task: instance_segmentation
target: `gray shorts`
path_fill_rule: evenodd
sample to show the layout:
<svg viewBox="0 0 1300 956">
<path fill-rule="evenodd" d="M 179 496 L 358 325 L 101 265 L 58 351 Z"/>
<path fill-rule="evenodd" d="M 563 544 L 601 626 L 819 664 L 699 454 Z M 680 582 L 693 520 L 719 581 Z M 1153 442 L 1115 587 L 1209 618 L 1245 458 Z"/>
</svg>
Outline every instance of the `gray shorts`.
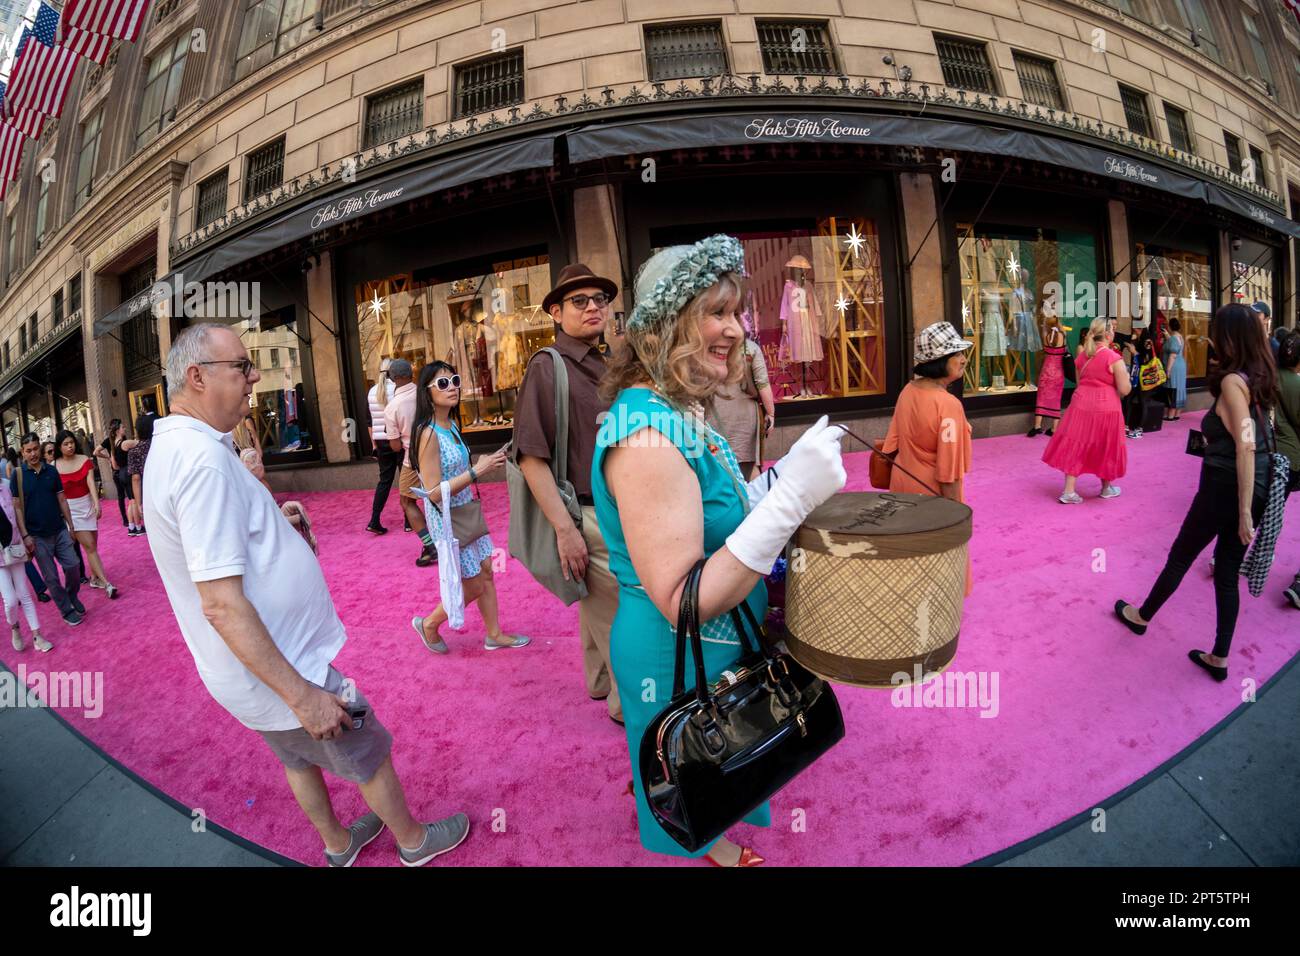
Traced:
<svg viewBox="0 0 1300 956">
<path fill-rule="evenodd" d="M 310 766 L 316 766 L 354 783 L 369 783 L 391 753 L 392 736 L 379 720 L 364 695 L 353 685 L 356 700 L 353 708 L 366 708 L 368 712 L 361 730 L 346 729 L 337 739 L 316 741 L 304 728 L 282 731 L 259 731 L 271 750 L 288 770 L 303 770 Z M 331 665 L 323 688 L 331 693 L 342 694 L 345 678 Z"/>
</svg>

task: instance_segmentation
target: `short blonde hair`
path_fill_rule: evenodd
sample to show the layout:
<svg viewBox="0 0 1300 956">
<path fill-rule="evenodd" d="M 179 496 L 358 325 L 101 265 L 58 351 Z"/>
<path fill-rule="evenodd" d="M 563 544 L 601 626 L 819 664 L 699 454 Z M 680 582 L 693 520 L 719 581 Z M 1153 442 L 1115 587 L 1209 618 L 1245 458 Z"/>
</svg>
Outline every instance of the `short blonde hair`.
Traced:
<svg viewBox="0 0 1300 956">
<path fill-rule="evenodd" d="M 728 358 L 728 374 L 724 383 L 720 383 L 710 370 L 704 357 L 706 349 L 700 327 L 703 319 L 710 314 L 736 312 L 744 297 L 743 278 L 729 271 L 721 275 L 716 283 L 693 298 L 677 316 L 651 329 L 630 327 L 625 334 L 625 348 L 616 351 L 601 382 L 600 395 L 611 402 L 621 390 L 649 380 L 675 404 L 682 406 L 711 398 L 720 384 L 736 384 L 743 374 L 744 341 L 733 348 Z"/>
</svg>

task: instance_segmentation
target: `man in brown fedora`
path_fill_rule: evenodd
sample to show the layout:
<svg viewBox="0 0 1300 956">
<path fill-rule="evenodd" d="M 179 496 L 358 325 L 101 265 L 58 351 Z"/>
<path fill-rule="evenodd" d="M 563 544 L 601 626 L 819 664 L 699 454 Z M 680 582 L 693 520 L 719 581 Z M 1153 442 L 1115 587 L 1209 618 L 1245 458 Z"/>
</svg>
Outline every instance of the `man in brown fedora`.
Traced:
<svg viewBox="0 0 1300 956">
<path fill-rule="evenodd" d="M 556 449 L 554 359 L 545 353 L 530 360 L 519 392 L 514 421 L 514 438 L 521 470 L 534 498 L 555 530 L 557 550 L 566 579 L 582 579 L 589 594 L 579 602 L 584 671 L 589 695 L 596 700 L 606 700 L 610 718 L 622 724 L 622 710 L 609 662 L 610 631 L 618 604 L 618 583 L 609 570 L 608 553 L 597 523 L 592 496 L 591 471 L 598 430 L 598 419 L 610 406 L 598 398 L 597 387 L 605 371 L 605 359 L 600 347 L 608 319 L 608 306 L 619 290 L 613 281 L 597 276 L 584 264 L 571 264 L 562 268 L 558 283 L 541 303 L 556 325 L 554 346 L 565 363 L 569 385 L 569 422 L 566 448 Z M 550 465 L 556 454 L 565 455 L 566 470 L 581 505 L 582 529 L 576 527 L 562 500 Z"/>
</svg>

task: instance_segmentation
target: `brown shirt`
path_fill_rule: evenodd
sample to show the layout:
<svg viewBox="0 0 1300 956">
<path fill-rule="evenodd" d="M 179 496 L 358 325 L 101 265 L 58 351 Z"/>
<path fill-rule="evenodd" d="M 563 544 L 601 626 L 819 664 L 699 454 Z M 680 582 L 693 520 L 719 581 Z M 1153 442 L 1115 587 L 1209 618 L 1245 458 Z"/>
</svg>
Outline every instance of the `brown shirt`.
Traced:
<svg viewBox="0 0 1300 956">
<path fill-rule="evenodd" d="M 592 492 L 591 471 L 599 426 L 598 417 L 611 406 L 598 398 L 597 389 L 606 367 L 605 358 L 597 347 L 588 345 L 568 335 L 557 325 L 554 346 L 565 362 L 569 386 L 569 415 L 567 461 L 567 477 L 579 495 L 589 499 Z M 530 360 L 517 400 L 514 422 L 514 440 L 520 453 L 550 461 L 555 453 L 554 364 L 551 355 L 539 353 Z"/>
</svg>

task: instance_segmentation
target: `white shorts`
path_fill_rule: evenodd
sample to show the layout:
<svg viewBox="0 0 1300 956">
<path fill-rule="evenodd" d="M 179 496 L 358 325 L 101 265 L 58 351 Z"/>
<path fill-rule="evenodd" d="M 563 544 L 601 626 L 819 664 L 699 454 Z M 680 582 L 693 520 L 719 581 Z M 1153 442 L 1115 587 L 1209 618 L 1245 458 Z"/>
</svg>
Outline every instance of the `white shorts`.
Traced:
<svg viewBox="0 0 1300 956">
<path fill-rule="evenodd" d="M 72 519 L 74 531 L 97 531 L 97 521 L 91 497 L 87 495 L 79 498 L 68 498 L 67 502 Z"/>
</svg>

